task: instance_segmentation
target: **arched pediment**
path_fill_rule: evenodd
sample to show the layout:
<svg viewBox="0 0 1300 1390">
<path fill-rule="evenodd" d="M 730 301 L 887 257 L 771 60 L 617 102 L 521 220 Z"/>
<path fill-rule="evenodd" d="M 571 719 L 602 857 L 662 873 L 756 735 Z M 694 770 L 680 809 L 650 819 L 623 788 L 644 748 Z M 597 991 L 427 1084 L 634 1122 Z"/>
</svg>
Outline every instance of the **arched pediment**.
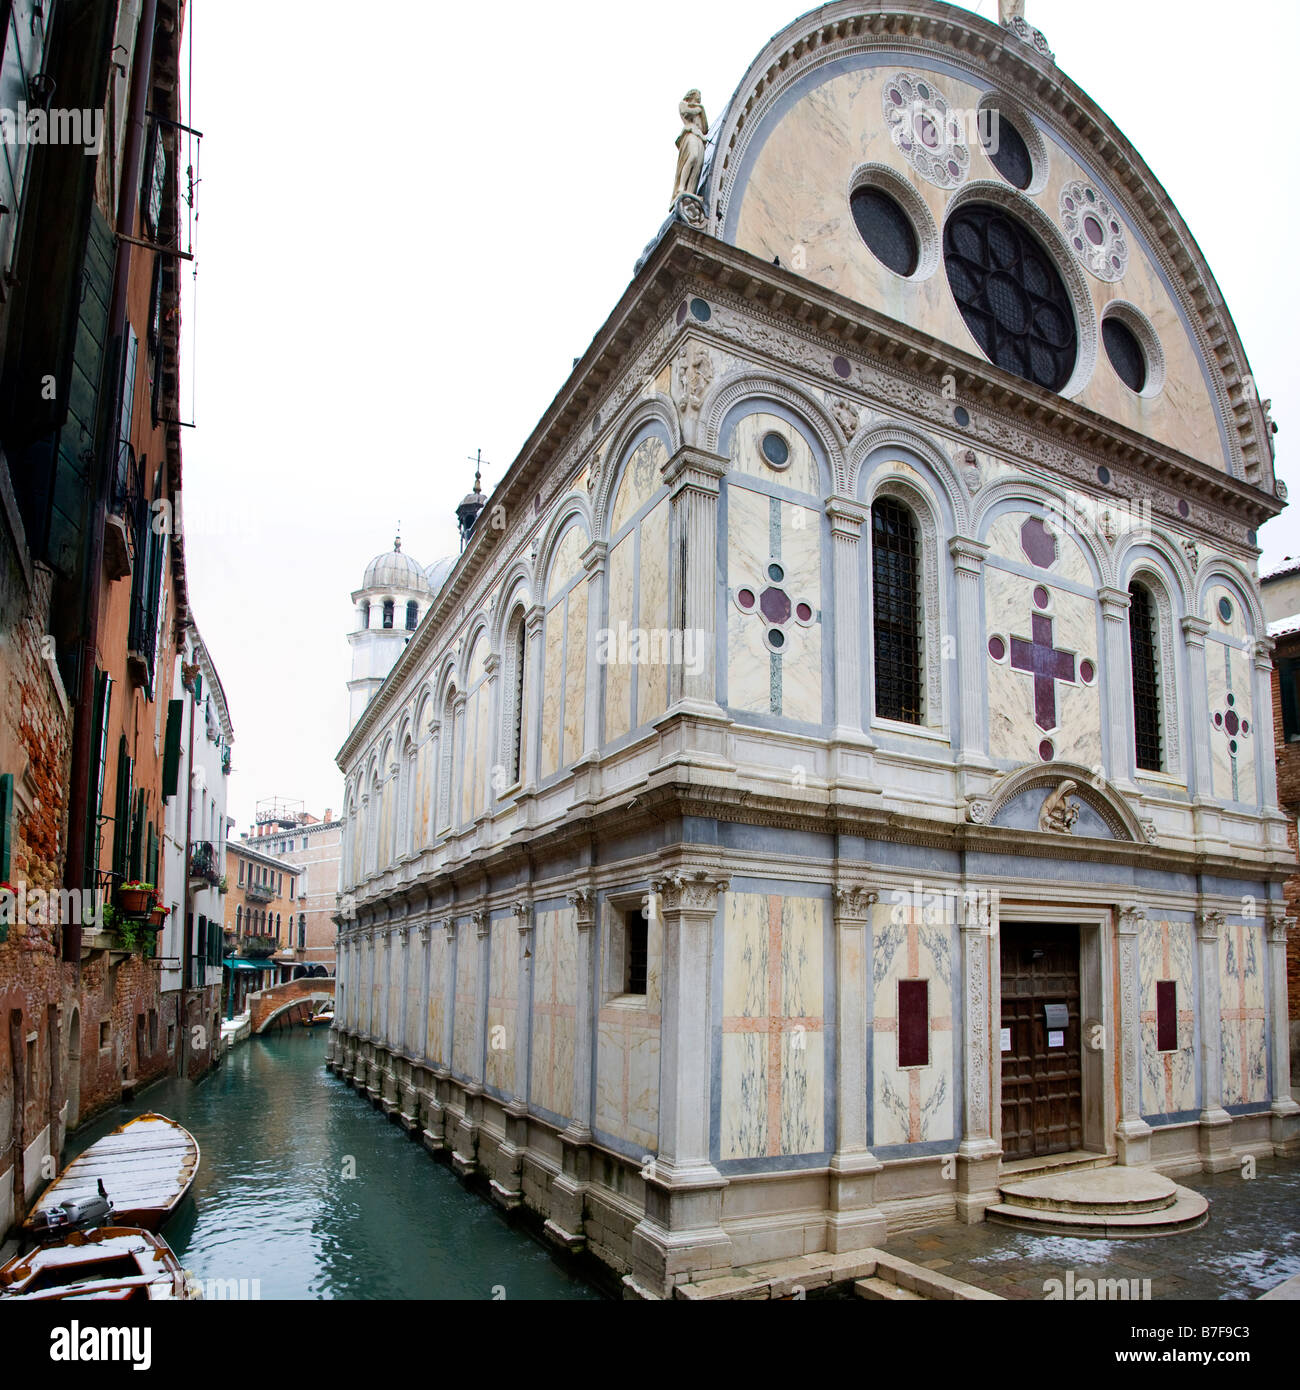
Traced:
<svg viewBox="0 0 1300 1390">
<path fill-rule="evenodd" d="M 996 784 L 990 797 L 972 799 L 967 806 L 967 819 L 976 824 L 1013 831 L 1075 835 L 1080 838 L 1105 839 L 1142 844 L 1155 841 L 1154 825 L 1140 820 L 1120 792 L 1109 783 L 1082 765 L 1062 761 L 1022 768 L 1006 775 Z"/>
</svg>

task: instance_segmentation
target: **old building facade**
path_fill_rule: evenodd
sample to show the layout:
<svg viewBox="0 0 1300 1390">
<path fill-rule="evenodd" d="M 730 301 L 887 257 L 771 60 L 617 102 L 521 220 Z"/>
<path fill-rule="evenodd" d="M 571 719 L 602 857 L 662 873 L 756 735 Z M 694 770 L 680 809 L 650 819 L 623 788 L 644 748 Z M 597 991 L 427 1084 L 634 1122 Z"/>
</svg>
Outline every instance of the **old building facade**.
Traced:
<svg viewBox="0 0 1300 1390">
<path fill-rule="evenodd" d="M 181 990 L 163 999 L 159 952 L 180 947 L 143 913 L 118 915 L 124 883 L 147 883 L 163 909 L 181 901 L 165 865 L 164 826 L 178 792 L 168 768 L 172 674 L 190 622 L 179 517 L 182 486 L 178 380 L 183 214 L 180 173 L 188 131 L 181 123 L 178 75 L 184 7 L 173 0 L 41 4 L 20 0 L 4 12 L 5 128 L 11 132 L 15 94 L 42 97 L 48 138 L 6 142 L 0 193 L 6 212 L 0 238 L 0 496 L 4 546 L 0 654 L 5 690 L 0 727 L 0 1010 L 0 1232 L 22 1214 L 71 1127 L 178 1066 Z"/>
<path fill-rule="evenodd" d="M 888 10 L 834 2 L 789 25 L 759 54 L 709 135 L 693 93 L 684 101 L 678 193 L 631 284 L 488 503 L 500 526 L 481 523 L 338 755 L 346 785 L 334 1070 L 508 1206 L 527 1204 L 559 1243 L 589 1248 L 642 1297 L 758 1260 L 871 1246 L 892 1229 L 984 1215 L 1008 1162 L 1062 1153 L 1169 1172 L 1215 1171 L 1296 1145 L 1285 1008 L 1287 829 L 1274 782 L 1269 646 L 1254 571 L 1257 528 L 1281 508 L 1269 433 L 1236 332 L 1195 242 L 1141 158 L 1018 14 L 999 25 L 933 0 L 902 0 Z"/>
</svg>

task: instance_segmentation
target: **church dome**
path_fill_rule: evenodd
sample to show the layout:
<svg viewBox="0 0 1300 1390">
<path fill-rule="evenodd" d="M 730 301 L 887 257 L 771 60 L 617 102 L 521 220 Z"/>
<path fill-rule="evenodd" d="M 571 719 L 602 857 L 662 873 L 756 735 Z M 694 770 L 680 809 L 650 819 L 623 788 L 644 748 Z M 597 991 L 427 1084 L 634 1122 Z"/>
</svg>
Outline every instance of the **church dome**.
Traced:
<svg viewBox="0 0 1300 1390">
<path fill-rule="evenodd" d="M 446 556 L 431 564 L 424 572 L 426 581 L 431 592 L 436 595 L 445 583 L 456 563 L 457 556 Z"/>
<path fill-rule="evenodd" d="M 402 553 L 398 539 L 393 550 L 378 555 L 367 566 L 361 586 L 363 590 L 380 589 L 427 594 L 430 586 L 423 569 L 412 556 Z"/>
</svg>

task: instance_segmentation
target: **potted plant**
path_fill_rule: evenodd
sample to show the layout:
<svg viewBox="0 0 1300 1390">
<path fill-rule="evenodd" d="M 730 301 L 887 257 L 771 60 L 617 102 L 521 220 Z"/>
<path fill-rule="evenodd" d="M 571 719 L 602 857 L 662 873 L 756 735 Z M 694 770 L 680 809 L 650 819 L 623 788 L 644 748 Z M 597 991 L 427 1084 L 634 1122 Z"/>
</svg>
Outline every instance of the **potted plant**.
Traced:
<svg viewBox="0 0 1300 1390">
<path fill-rule="evenodd" d="M 138 880 L 121 883 L 117 893 L 117 904 L 122 913 L 128 916 L 138 917 L 147 915 L 151 910 L 156 900 L 153 884 Z"/>
<path fill-rule="evenodd" d="M 155 931 L 159 930 L 164 926 L 170 910 L 155 898 L 148 920 L 148 924 Z"/>
</svg>

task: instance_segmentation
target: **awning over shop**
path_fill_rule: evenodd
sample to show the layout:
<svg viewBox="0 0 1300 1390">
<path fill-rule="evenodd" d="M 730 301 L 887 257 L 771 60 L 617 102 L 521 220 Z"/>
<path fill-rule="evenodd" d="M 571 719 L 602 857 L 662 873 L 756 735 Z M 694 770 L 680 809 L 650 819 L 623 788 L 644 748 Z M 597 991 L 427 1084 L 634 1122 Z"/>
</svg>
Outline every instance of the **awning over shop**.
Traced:
<svg viewBox="0 0 1300 1390">
<path fill-rule="evenodd" d="M 277 962 L 269 959 L 261 959 L 253 960 L 235 957 L 223 957 L 223 965 L 233 971 L 258 971 L 278 968 Z"/>
</svg>

